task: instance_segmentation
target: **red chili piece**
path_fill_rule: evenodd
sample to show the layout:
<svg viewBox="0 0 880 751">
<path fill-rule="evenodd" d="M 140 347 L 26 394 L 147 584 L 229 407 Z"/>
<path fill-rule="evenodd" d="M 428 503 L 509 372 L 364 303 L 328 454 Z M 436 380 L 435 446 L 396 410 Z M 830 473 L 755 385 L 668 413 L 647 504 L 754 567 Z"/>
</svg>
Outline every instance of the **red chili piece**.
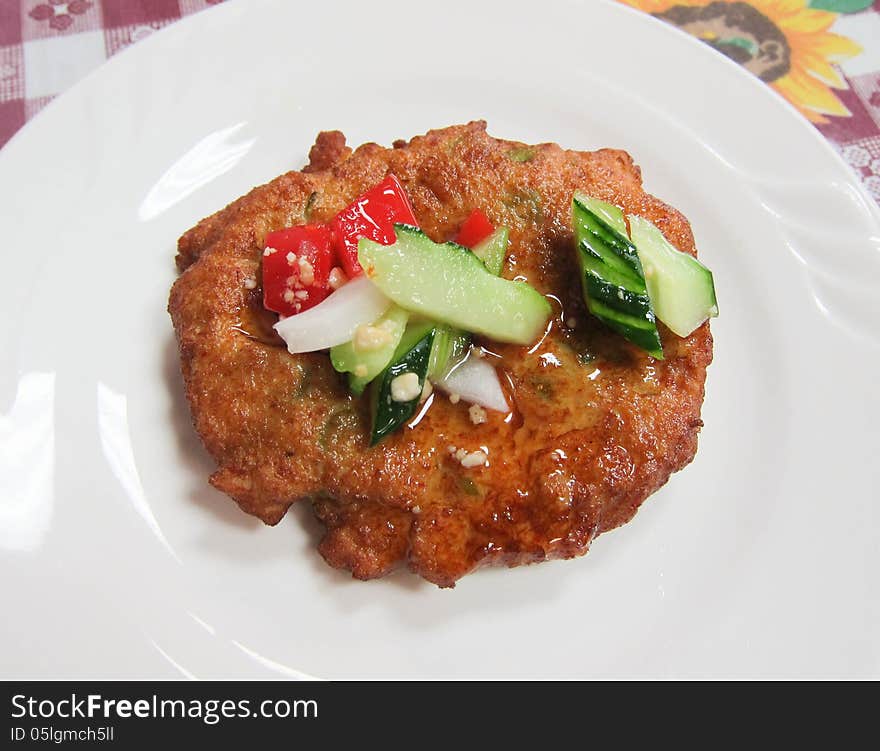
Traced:
<svg viewBox="0 0 880 751">
<path fill-rule="evenodd" d="M 475 209 L 465 221 L 462 225 L 454 240 L 458 244 L 466 247 L 472 249 L 479 244 L 493 233 L 495 229 L 488 217 L 479 209 Z"/>
<path fill-rule="evenodd" d="M 350 279 L 364 273 L 357 256 L 358 240 L 363 237 L 384 245 L 393 244 L 396 240 L 393 224 L 398 223 L 418 226 L 410 201 L 399 181 L 393 174 L 389 174 L 383 181 L 359 197 L 335 217 L 332 223 L 338 261 Z"/>
<path fill-rule="evenodd" d="M 318 304 L 330 293 L 329 276 L 334 261 L 331 229 L 326 225 L 315 224 L 292 227 L 267 234 L 262 262 L 262 279 L 264 307 L 285 316 L 292 316 Z"/>
</svg>

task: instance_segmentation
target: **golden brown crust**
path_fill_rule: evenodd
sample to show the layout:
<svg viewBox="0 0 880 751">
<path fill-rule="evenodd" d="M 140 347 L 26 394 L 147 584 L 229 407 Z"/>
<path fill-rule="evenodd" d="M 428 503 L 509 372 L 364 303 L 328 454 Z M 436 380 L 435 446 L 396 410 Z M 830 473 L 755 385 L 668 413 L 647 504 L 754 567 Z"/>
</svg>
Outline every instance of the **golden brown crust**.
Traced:
<svg viewBox="0 0 880 751">
<path fill-rule="evenodd" d="M 352 150 L 346 146 L 346 140 L 344 134 L 340 131 L 325 131 L 318 134 L 316 141 L 309 153 L 309 163 L 302 170 L 306 173 L 324 171 L 339 163 L 349 156 Z"/>
<path fill-rule="evenodd" d="M 652 220 L 681 250 L 695 252 L 690 226 L 681 214 L 643 191 L 639 170 L 625 152 L 606 149 L 590 153 L 567 151 L 552 143 L 532 147 L 490 138 L 482 121 L 431 132 L 389 149 L 369 143 L 350 153 L 341 134 L 322 134 L 312 151 L 309 172 L 290 172 L 255 190 L 190 230 L 180 239 L 178 264 L 183 272 L 173 287 L 169 306 L 179 341 L 184 379 L 196 429 L 220 467 L 210 481 L 247 511 L 274 525 L 293 502 L 311 498 L 327 532 L 319 551 L 331 565 L 351 570 L 359 579 L 381 576 L 401 564 L 443 587 L 486 562 L 513 565 L 584 554 L 595 535 L 629 521 L 643 500 L 695 456 L 706 368 L 713 355 L 708 324 L 682 340 L 662 329 L 666 360 L 656 361 L 607 330 L 584 310 L 572 248 L 570 201 L 577 188 Z M 276 342 L 259 309 L 259 291 L 245 290 L 245 279 L 259 279 L 260 254 L 266 232 L 303 221 L 325 221 L 391 171 L 405 185 L 422 228 L 436 241 L 448 240 L 473 208 L 482 208 L 495 223 L 511 227 L 511 244 L 504 276 L 521 276 L 559 302 L 547 337 L 532 349 L 485 342 L 509 382 L 515 411 L 509 418 L 490 413 L 488 423 L 474 426 L 466 408 L 437 394 L 419 423 L 369 449 L 366 405 L 351 396 L 323 353 L 292 356 Z M 448 447 L 489 450 L 489 467 L 464 470 Z M 577 327 L 563 325 L 561 307 Z"/>
</svg>

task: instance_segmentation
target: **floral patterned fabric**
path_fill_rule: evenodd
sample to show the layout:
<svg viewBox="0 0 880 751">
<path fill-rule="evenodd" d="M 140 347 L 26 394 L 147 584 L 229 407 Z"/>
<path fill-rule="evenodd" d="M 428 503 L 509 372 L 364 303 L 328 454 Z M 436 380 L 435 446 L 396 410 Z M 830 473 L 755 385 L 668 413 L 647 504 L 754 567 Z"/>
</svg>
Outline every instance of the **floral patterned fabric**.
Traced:
<svg viewBox="0 0 880 751">
<path fill-rule="evenodd" d="M 743 66 L 784 97 L 823 133 L 862 179 L 869 192 L 880 202 L 880 0 L 619 0 L 686 31 Z M 0 147 L 44 105 L 113 54 L 168 24 L 223 0 L 0 0 Z"/>
<path fill-rule="evenodd" d="M 861 177 L 869 193 L 880 203 L 880 0 L 619 0 L 684 30 L 732 59 L 760 78 L 786 99 L 819 129 Z"/>
</svg>

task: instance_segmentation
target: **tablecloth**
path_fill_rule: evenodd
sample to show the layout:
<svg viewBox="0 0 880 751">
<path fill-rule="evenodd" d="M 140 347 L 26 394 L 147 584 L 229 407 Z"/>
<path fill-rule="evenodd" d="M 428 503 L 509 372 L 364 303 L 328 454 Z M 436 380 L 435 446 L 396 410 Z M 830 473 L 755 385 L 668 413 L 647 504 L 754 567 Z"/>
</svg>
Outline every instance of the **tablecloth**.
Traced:
<svg viewBox="0 0 880 751">
<path fill-rule="evenodd" d="M 880 0 L 620 0 L 694 35 L 752 72 L 795 106 L 832 143 L 861 178 L 870 194 L 880 202 Z M 0 146 L 52 99 L 111 56 L 178 19 L 218 4 L 221 0 L 0 0 Z"/>
</svg>

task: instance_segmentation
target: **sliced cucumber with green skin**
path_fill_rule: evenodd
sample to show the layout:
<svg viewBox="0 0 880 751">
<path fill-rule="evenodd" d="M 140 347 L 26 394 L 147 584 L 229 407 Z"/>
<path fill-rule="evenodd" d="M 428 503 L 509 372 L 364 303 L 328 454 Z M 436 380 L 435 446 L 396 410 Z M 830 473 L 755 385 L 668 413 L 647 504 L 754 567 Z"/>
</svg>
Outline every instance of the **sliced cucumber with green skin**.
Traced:
<svg viewBox="0 0 880 751">
<path fill-rule="evenodd" d="M 629 216 L 631 234 L 643 265 L 648 292 L 657 318 L 680 337 L 686 337 L 709 318 L 719 315 L 712 272 L 695 258 L 675 248 L 655 225 L 642 217 Z"/>
<path fill-rule="evenodd" d="M 635 247 L 626 234 L 622 211 L 618 208 L 604 202 L 600 202 L 585 196 L 581 193 L 576 193 L 573 202 L 573 220 L 577 240 L 590 239 L 595 251 L 600 253 L 603 260 L 623 273 L 631 272 L 636 278 L 643 281 L 644 277 L 640 261 Z M 623 233 L 614 229 L 622 223 Z M 603 215 L 608 216 L 608 221 L 604 220 Z"/>
<path fill-rule="evenodd" d="M 509 229 L 503 226 L 497 228 L 490 236 L 473 248 L 473 253 L 484 262 L 484 264 L 489 272 L 496 276 L 500 275 L 506 256 L 509 237 Z"/>
<path fill-rule="evenodd" d="M 408 326 L 395 351 L 391 363 L 373 382 L 371 388 L 370 401 L 372 424 L 370 446 L 375 445 L 388 435 L 396 430 L 414 415 L 417 410 L 426 379 L 435 330 L 435 325 L 430 322 L 419 322 Z M 418 393 L 411 399 L 404 401 L 394 400 L 394 380 L 409 373 L 414 373 L 418 379 Z"/>
<path fill-rule="evenodd" d="M 471 338 L 469 334 L 458 329 L 442 324 L 437 324 L 429 362 L 428 377 L 432 381 L 443 377 L 451 367 L 464 359 L 469 349 Z"/>
<path fill-rule="evenodd" d="M 410 314 L 398 306 L 392 305 L 372 326 L 387 334 L 386 341 L 378 346 L 365 349 L 356 347 L 357 339 L 330 348 L 331 363 L 338 372 L 349 373 L 349 386 L 353 393 L 360 395 L 368 384 L 389 365 L 403 334 Z"/>
<path fill-rule="evenodd" d="M 481 260 L 469 250 L 453 243 L 437 244 L 418 229 L 406 225 L 395 224 L 397 240 L 392 246 L 382 246 L 363 237 L 359 242 L 359 260 L 372 282 L 387 296 L 403 308 L 458 328 L 483 335 L 497 341 L 528 345 L 540 338 L 552 313 L 552 308 L 544 297 L 526 283 L 509 281 L 491 274 Z"/>
<path fill-rule="evenodd" d="M 455 365 L 464 359 L 470 346 L 471 334 L 440 323 L 436 329 L 429 367 L 428 376 L 431 380 L 440 379 Z M 474 254 L 482 260 L 488 271 L 496 276 L 500 275 L 505 260 L 509 238 L 509 228 L 500 226 L 487 238 L 473 249 Z"/>
<path fill-rule="evenodd" d="M 574 195 L 574 200 L 578 203 L 607 224 L 624 238 L 628 237 L 628 233 L 625 219 L 622 210 L 614 205 L 591 197 L 581 191 L 576 191 Z"/>
<path fill-rule="evenodd" d="M 626 226 L 621 209 L 576 193 L 572 205 L 573 221 L 584 299 L 591 314 L 657 359 L 664 359 L 654 313 L 636 248 L 625 235 Z M 623 228 L 623 235 L 615 227 Z"/>
<path fill-rule="evenodd" d="M 611 281 L 601 271 L 588 268 L 584 270 L 584 287 L 589 298 L 594 303 L 601 303 L 610 308 L 619 308 L 640 319 L 650 323 L 651 303 L 646 294 L 634 292 L 627 288 Z"/>
<path fill-rule="evenodd" d="M 592 301 L 591 306 L 591 313 L 601 320 L 606 325 L 621 334 L 630 341 L 645 350 L 658 360 L 664 359 L 655 322 L 636 316 L 629 315 L 597 301 Z"/>
</svg>

